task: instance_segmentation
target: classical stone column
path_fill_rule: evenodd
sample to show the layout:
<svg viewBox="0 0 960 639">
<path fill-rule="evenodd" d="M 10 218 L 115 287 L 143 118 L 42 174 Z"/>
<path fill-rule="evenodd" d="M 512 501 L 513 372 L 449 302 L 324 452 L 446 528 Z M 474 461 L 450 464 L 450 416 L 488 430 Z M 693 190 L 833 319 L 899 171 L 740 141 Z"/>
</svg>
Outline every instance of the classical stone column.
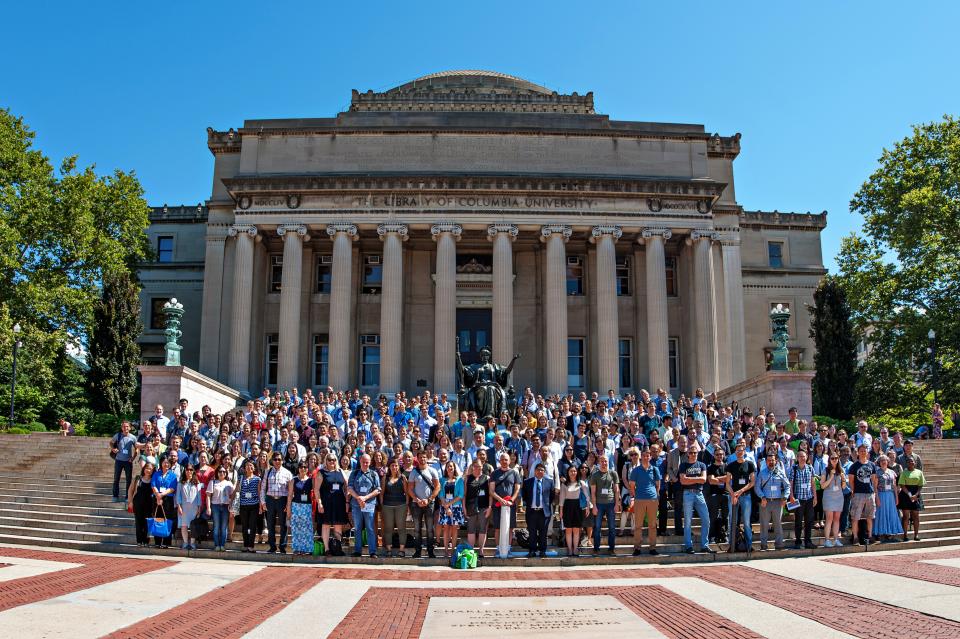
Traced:
<svg viewBox="0 0 960 639">
<path fill-rule="evenodd" d="M 346 390 L 352 387 L 350 375 L 353 354 L 357 352 L 352 338 L 351 321 L 353 294 L 352 276 L 353 272 L 352 260 L 353 254 L 352 243 L 358 236 L 357 226 L 350 224 L 331 224 L 326 227 L 327 234 L 333 239 L 333 247 L 331 275 L 329 334 L 329 365 L 328 382 L 333 388 Z"/>
<path fill-rule="evenodd" d="M 249 225 L 235 224 L 229 230 L 228 235 L 236 238 L 234 267 L 232 314 L 230 348 L 229 385 L 244 396 L 249 396 L 250 342 L 251 331 L 254 242 L 258 235 L 257 227 Z"/>
<path fill-rule="evenodd" d="M 716 311 L 713 258 L 711 252 L 711 243 L 719 238 L 717 233 L 693 230 L 689 240 L 694 246 L 694 305 L 692 309 L 695 319 L 697 358 L 696 385 L 703 388 L 704 392 L 708 393 L 719 390 L 718 384 L 717 337 Z"/>
<path fill-rule="evenodd" d="M 514 352 L 513 321 L 513 268 L 512 243 L 518 235 L 518 226 L 506 224 L 496 224 L 488 226 L 488 239 L 493 242 L 493 300 L 492 323 L 492 346 L 494 361 L 502 363 L 509 362 Z"/>
<path fill-rule="evenodd" d="M 619 392 L 619 323 L 618 302 L 616 288 L 616 258 L 615 243 L 622 235 L 622 228 L 615 226 L 593 226 L 590 241 L 596 245 L 596 274 L 597 334 L 598 373 L 594 388 L 605 394 L 609 388 Z"/>
<path fill-rule="evenodd" d="M 724 279 L 725 305 L 727 316 L 728 338 L 731 374 L 730 385 L 734 385 L 745 380 L 746 375 L 745 364 L 745 333 L 741 254 L 740 242 L 739 238 L 726 238 L 722 240 L 723 275 Z"/>
<path fill-rule="evenodd" d="M 221 367 L 221 354 L 226 350 L 221 348 L 221 330 L 225 243 L 227 229 L 222 225 L 211 225 L 207 229 L 202 305 L 201 311 L 201 334 L 199 358 L 199 371 L 205 375 L 215 379 L 221 379 L 221 374 L 225 372 Z"/>
<path fill-rule="evenodd" d="M 669 338 L 665 262 L 665 241 L 672 237 L 671 231 L 666 229 L 643 229 L 641 242 L 645 244 L 646 294 L 645 311 L 646 315 L 649 388 L 651 395 L 658 387 L 669 391 L 669 353 L 668 342 Z"/>
<path fill-rule="evenodd" d="M 402 324 L 403 310 L 403 241 L 408 240 L 408 227 L 404 224 L 387 223 L 378 225 L 377 233 L 383 242 L 383 276 L 381 298 L 380 339 L 380 391 L 389 395 L 402 389 Z"/>
<path fill-rule="evenodd" d="M 285 224 L 278 227 L 277 232 L 284 240 L 279 324 L 278 387 L 283 389 L 300 388 L 298 377 L 301 347 L 300 341 L 301 315 L 301 304 L 303 280 L 302 266 L 303 258 L 303 242 L 309 241 L 306 225 L 298 224 Z"/>
<path fill-rule="evenodd" d="M 545 322 L 545 338 L 543 344 L 546 393 L 564 393 L 568 390 L 567 339 L 566 255 L 565 244 L 572 235 L 571 227 L 564 225 L 546 225 L 541 228 L 541 241 L 546 242 L 546 255 L 543 311 Z"/>
<path fill-rule="evenodd" d="M 452 396 L 455 390 L 456 284 L 456 244 L 462 233 L 462 227 L 456 224 L 438 223 L 431 226 L 431 234 L 437 245 L 436 256 L 434 330 L 434 379 L 433 384 L 435 393 L 447 393 Z"/>
</svg>

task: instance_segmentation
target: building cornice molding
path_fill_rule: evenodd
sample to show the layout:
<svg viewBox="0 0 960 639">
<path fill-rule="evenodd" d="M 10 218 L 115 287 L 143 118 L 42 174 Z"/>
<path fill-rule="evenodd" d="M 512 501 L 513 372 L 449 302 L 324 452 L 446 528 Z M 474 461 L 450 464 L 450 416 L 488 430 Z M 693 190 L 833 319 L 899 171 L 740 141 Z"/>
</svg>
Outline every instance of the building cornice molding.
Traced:
<svg viewBox="0 0 960 639">
<path fill-rule="evenodd" d="M 455 241 L 459 241 L 462 235 L 463 229 L 461 225 L 455 223 L 439 222 L 441 223 L 436 223 L 431 226 L 431 235 L 434 241 L 439 240 L 440 236 L 445 233 L 448 233 L 452 235 Z"/>
<path fill-rule="evenodd" d="M 672 238 L 673 233 L 670 229 L 646 228 L 641 231 L 638 241 L 639 243 L 646 243 L 646 241 L 655 237 L 661 238 L 664 242 Z"/>
<path fill-rule="evenodd" d="M 257 226 L 246 224 L 235 224 L 230 226 L 227 234 L 231 237 L 236 237 L 242 234 L 246 234 L 253 239 L 260 239 Z"/>
<path fill-rule="evenodd" d="M 327 234 L 333 239 L 337 234 L 342 233 L 346 234 L 351 240 L 357 239 L 359 235 L 358 227 L 353 224 L 338 223 L 327 225 L 325 229 Z"/>
<path fill-rule="evenodd" d="M 277 233 L 280 237 L 284 237 L 288 233 L 294 234 L 304 241 L 309 241 L 310 239 L 306 225 L 297 223 L 280 224 L 277 229 Z"/>
<path fill-rule="evenodd" d="M 501 233 L 507 236 L 512 243 L 519 235 L 519 229 L 516 225 L 510 224 L 493 224 L 487 227 L 488 240 L 492 241 Z"/>
<path fill-rule="evenodd" d="M 387 235 L 391 233 L 396 233 L 403 242 L 409 239 L 409 228 L 406 224 L 396 223 L 384 223 L 377 226 L 377 233 L 381 240 L 385 240 Z"/>
<path fill-rule="evenodd" d="M 720 241 L 721 234 L 713 231 L 706 231 L 695 229 L 689 235 L 687 242 L 690 244 L 703 240 L 707 240 L 711 243 Z"/>
<path fill-rule="evenodd" d="M 550 239 L 552 235 L 557 235 L 561 236 L 564 243 L 568 241 L 572 235 L 572 227 L 567 225 L 544 225 L 541 229 L 540 239 L 544 242 Z"/>
<path fill-rule="evenodd" d="M 598 225 L 592 227 L 589 241 L 594 244 L 599 242 L 604 236 L 610 236 L 614 243 L 622 237 L 623 231 L 621 227 L 613 225 Z"/>
</svg>

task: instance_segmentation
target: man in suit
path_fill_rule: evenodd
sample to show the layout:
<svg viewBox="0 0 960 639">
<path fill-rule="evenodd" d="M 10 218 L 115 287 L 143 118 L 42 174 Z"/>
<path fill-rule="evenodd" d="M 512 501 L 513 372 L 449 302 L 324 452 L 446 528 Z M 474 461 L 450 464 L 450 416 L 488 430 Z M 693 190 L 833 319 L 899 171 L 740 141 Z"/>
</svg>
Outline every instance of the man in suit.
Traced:
<svg viewBox="0 0 960 639">
<path fill-rule="evenodd" d="M 526 508 L 526 520 L 530 536 L 530 552 L 527 558 L 540 557 L 545 557 L 547 534 L 547 522 L 551 519 L 554 488 L 554 483 L 552 479 L 546 477 L 546 467 L 542 462 L 535 465 L 534 476 L 526 479 L 522 487 L 522 498 Z"/>
</svg>

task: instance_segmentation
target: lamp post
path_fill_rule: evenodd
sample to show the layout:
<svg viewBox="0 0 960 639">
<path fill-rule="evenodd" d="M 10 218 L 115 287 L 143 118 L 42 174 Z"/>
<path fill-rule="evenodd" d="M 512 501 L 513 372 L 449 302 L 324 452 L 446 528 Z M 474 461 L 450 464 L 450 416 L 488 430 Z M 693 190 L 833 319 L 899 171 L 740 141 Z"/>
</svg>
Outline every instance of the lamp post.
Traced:
<svg viewBox="0 0 960 639">
<path fill-rule="evenodd" d="M 18 322 L 14 324 L 13 329 L 15 339 L 13 347 L 13 357 L 11 383 L 11 394 L 10 403 L 9 426 L 11 429 L 14 425 L 15 409 L 15 393 L 16 381 L 17 361 L 19 349 L 22 347 L 22 342 L 20 339 L 21 328 Z"/>
<path fill-rule="evenodd" d="M 938 403 L 938 366 L 936 346 L 936 333 L 934 329 L 930 329 L 928 333 L 929 346 L 927 350 L 931 357 L 932 379 L 934 399 L 934 403 Z"/>
<path fill-rule="evenodd" d="M 778 303 L 769 313 L 772 324 L 772 341 L 776 346 L 772 353 L 772 358 L 770 370 L 775 371 L 788 371 L 788 359 L 789 351 L 787 346 L 789 339 L 788 324 L 791 314 L 790 309 Z"/>
</svg>

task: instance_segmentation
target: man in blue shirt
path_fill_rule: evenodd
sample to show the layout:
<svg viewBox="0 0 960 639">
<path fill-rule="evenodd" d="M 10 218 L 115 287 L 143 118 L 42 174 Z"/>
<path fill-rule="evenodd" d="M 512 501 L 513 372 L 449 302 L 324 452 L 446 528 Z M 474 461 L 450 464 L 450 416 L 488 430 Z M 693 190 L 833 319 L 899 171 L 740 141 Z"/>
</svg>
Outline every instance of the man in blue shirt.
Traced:
<svg viewBox="0 0 960 639">
<path fill-rule="evenodd" d="M 755 492 L 760 498 L 760 551 L 769 550 L 767 545 L 769 525 L 773 523 L 775 534 L 775 550 L 781 550 L 784 546 L 782 523 L 782 511 L 785 498 L 790 493 L 790 484 L 783 470 L 777 459 L 777 453 L 770 449 L 765 458 L 765 463 L 758 472 L 756 478 Z"/>
<path fill-rule="evenodd" d="M 354 557 L 362 556 L 362 545 L 361 528 L 366 531 L 367 541 L 370 557 L 376 557 L 377 547 L 377 537 L 374 525 L 377 497 L 381 491 L 379 476 L 370 466 L 371 458 L 365 454 L 360 457 L 358 469 L 352 472 L 349 479 L 347 493 L 352 499 L 352 513 L 356 535 Z"/>
<path fill-rule="evenodd" d="M 125 485 L 124 496 L 128 494 L 132 476 L 132 462 L 137 439 L 131 432 L 131 425 L 129 421 L 122 421 L 121 430 L 110 440 L 110 449 L 115 461 L 114 476 L 112 489 L 113 501 L 118 502 L 126 501 L 126 497 L 120 498 L 119 485 L 121 472 L 125 473 Z"/>
<path fill-rule="evenodd" d="M 640 454 L 639 463 L 631 472 L 629 476 L 629 484 L 630 490 L 634 497 L 634 546 L 633 555 L 638 556 L 642 554 L 642 527 L 644 516 L 647 520 L 648 537 L 651 555 L 657 555 L 657 510 L 662 476 L 658 467 L 651 462 L 651 448 L 645 448 Z M 630 450 L 631 462 L 636 463 L 636 447 Z"/>
</svg>

